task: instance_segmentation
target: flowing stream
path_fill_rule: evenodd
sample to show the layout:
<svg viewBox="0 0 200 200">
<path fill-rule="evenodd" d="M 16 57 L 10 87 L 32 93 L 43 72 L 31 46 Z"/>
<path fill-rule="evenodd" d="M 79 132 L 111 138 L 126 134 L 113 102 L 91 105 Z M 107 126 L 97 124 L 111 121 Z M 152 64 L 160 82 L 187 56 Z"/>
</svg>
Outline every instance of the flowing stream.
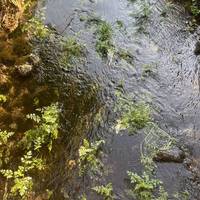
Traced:
<svg viewBox="0 0 200 200">
<path fill-rule="evenodd" d="M 198 153 L 199 145 L 198 145 L 200 125 L 199 92 L 199 58 L 194 53 L 195 45 L 198 40 L 198 29 L 194 33 L 189 32 L 187 22 L 188 18 L 182 6 L 177 4 L 172 4 L 163 0 L 150 0 L 146 1 L 149 7 L 150 13 L 142 17 L 139 15 L 144 11 L 142 7 L 143 1 L 111 0 L 98 0 L 94 1 L 78 0 L 48 0 L 46 3 L 46 23 L 51 25 L 62 35 L 67 37 L 72 36 L 78 38 L 79 42 L 85 44 L 87 51 L 87 60 L 84 66 L 77 66 L 78 70 L 87 74 L 101 87 L 102 91 L 100 98 L 105 106 L 104 119 L 100 126 L 93 131 L 91 137 L 100 136 L 107 138 L 108 143 L 106 165 L 108 169 L 108 173 L 105 179 L 113 184 L 114 191 L 118 199 L 128 199 L 124 193 L 125 188 L 127 187 L 126 178 L 126 170 L 132 170 L 137 172 L 141 172 L 140 155 L 140 145 L 144 138 L 140 135 L 131 135 L 126 134 L 118 135 L 111 129 L 114 124 L 115 116 L 113 109 L 113 105 L 115 101 L 114 95 L 116 91 L 120 87 L 120 83 L 123 83 L 123 92 L 128 96 L 148 102 L 154 109 L 153 118 L 168 133 L 184 142 L 189 148 L 195 160 L 199 159 Z M 112 26 L 113 32 L 113 40 L 116 49 L 126 49 L 132 56 L 132 61 L 128 62 L 122 59 L 117 59 L 115 56 L 108 61 L 102 60 L 97 54 L 95 50 L 95 31 L 93 27 L 87 25 L 86 20 L 80 20 L 83 18 L 93 18 L 98 17 L 109 22 Z M 158 167 L 156 171 L 157 176 L 163 181 L 167 191 L 171 194 L 177 191 L 191 190 L 194 194 L 193 199 L 199 199 L 197 190 L 187 181 L 191 174 L 182 163 L 158 163 Z M 151 73 L 147 76 L 143 76 L 145 66 L 151 68 Z M 119 27 L 117 21 L 123 22 L 123 26 Z M 87 187 L 87 181 L 84 187 Z"/>
</svg>

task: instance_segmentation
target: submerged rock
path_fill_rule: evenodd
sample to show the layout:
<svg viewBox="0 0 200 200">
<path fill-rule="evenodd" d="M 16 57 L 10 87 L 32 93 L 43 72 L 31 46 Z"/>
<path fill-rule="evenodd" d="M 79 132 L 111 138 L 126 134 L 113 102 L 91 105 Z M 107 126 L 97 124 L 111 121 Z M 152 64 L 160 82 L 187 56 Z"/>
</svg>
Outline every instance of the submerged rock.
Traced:
<svg viewBox="0 0 200 200">
<path fill-rule="evenodd" d="M 167 150 L 159 151 L 154 158 L 155 161 L 160 162 L 175 162 L 179 163 L 183 162 L 184 158 L 185 158 L 185 154 L 182 150 L 177 147 L 172 147 L 171 149 Z"/>
<path fill-rule="evenodd" d="M 33 66 L 29 64 L 25 64 L 17 66 L 16 67 L 16 68 L 18 72 L 21 76 L 26 76 L 30 75 L 31 71 L 32 73 L 33 67 Z"/>
</svg>

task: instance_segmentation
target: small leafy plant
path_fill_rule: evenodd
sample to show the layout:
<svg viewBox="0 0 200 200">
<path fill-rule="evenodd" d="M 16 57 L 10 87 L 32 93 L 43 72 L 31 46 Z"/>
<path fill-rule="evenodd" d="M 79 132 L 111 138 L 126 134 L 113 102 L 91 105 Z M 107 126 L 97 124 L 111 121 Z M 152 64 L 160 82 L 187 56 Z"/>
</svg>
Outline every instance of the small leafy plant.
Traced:
<svg viewBox="0 0 200 200">
<path fill-rule="evenodd" d="M 0 170 L 1 174 L 8 180 L 12 180 L 13 184 L 10 191 L 11 195 L 17 196 L 19 194 L 22 199 L 27 199 L 27 197 L 29 193 L 32 189 L 33 184 L 32 177 L 28 175 L 32 169 L 38 169 L 40 170 L 44 168 L 43 162 L 41 159 L 35 158 L 32 157 L 32 152 L 30 151 L 29 150 L 25 156 L 21 158 L 21 164 L 16 170 L 6 169 Z"/>
<path fill-rule="evenodd" d="M 111 183 L 108 184 L 104 186 L 105 185 L 93 187 L 92 189 L 98 194 L 102 196 L 104 200 L 112 200 L 114 199 L 113 194 L 113 188 Z"/>
<path fill-rule="evenodd" d="M 89 144 L 88 140 L 84 139 L 83 142 L 82 146 L 79 149 L 79 163 L 80 175 L 83 175 L 88 169 L 92 171 L 97 172 L 98 170 L 102 165 L 101 161 L 97 158 L 100 148 L 101 145 L 105 143 L 105 141 L 103 140 L 98 141 L 94 143 Z"/>
<path fill-rule="evenodd" d="M 131 104 L 127 105 L 125 110 L 122 115 L 122 116 L 118 122 L 116 127 L 118 131 L 119 130 L 127 129 L 131 132 L 135 132 L 139 129 L 140 129 L 144 128 L 147 124 L 147 123 L 151 121 L 150 111 L 150 107 L 147 105 L 143 103 L 137 103 L 135 104 Z"/>
<path fill-rule="evenodd" d="M 53 142 L 55 140 L 58 138 L 59 118 L 59 112 L 58 105 L 56 104 L 52 104 L 52 105 L 42 108 L 44 109 L 40 109 L 36 110 L 41 112 L 41 116 L 35 114 L 31 114 L 27 116 L 27 118 L 33 120 L 36 124 L 35 128 L 28 130 L 25 134 L 26 145 L 28 149 L 29 148 L 33 147 L 35 149 L 33 150 L 38 150 L 46 145 L 48 147 L 49 151 L 51 151 Z"/>
<path fill-rule="evenodd" d="M 150 178 L 150 176 L 146 173 L 144 172 L 141 177 L 137 174 L 129 171 L 127 173 L 130 179 L 130 181 L 133 187 L 133 192 L 137 200 L 150 200 L 154 199 L 154 197 L 153 193 L 155 190 L 161 183 L 159 180 Z"/>
</svg>

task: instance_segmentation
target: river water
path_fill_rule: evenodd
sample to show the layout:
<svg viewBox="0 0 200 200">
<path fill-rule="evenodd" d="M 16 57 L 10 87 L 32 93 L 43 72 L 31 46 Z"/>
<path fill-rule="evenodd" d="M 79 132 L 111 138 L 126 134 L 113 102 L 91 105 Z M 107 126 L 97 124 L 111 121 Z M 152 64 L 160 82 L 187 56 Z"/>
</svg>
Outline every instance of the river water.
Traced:
<svg viewBox="0 0 200 200">
<path fill-rule="evenodd" d="M 66 37 L 75 36 L 79 42 L 85 44 L 87 50 L 86 61 L 83 65 L 77 67 L 77 71 L 86 74 L 101 87 L 101 91 L 98 98 L 103 104 L 104 115 L 103 120 L 99 126 L 92 131 L 91 138 L 100 137 L 106 138 L 107 143 L 105 164 L 108 172 L 103 181 L 112 182 L 116 198 L 122 200 L 129 199 L 124 192 L 127 187 L 126 178 L 126 171 L 131 170 L 137 172 L 141 172 L 140 155 L 140 145 L 144 139 L 142 135 L 136 135 L 130 136 L 126 132 L 118 136 L 112 128 L 116 119 L 116 115 L 113 110 L 113 106 L 115 102 L 114 94 L 119 88 L 121 83 L 123 83 L 123 93 L 137 100 L 143 100 L 150 104 L 154 111 L 153 116 L 155 122 L 168 133 L 183 142 L 191 150 L 193 158 L 198 161 L 198 145 L 200 125 L 199 92 L 199 57 L 194 54 L 195 45 L 198 40 L 198 29 L 192 33 L 188 29 L 188 17 L 185 11 L 181 5 L 173 4 L 163 0 L 150 0 L 146 1 L 147 9 L 147 17 L 144 16 L 144 1 L 140 0 L 131 1 L 123 0 L 56 0 L 48 0 L 46 3 L 46 23 L 49 24 L 57 30 L 59 34 Z M 95 29 L 87 24 L 87 20 L 80 20 L 83 18 L 94 18 L 98 17 L 107 21 L 112 25 L 113 31 L 113 40 L 116 49 L 126 49 L 132 56 L 132 61 L 128 62 L 114 56 L 110 61 L 102 60 L 97 54 L 95 50 Z M 179 191 L 190 190 L 193 196 L 190 199 L 199 199 L 197 190 L 192 186 L 188 180 L 192 175 L 182 163 L 158 163 L 156 174 L 164 183 L 166 190 L 171 194 Z M 151 73 L 146 76 L 143 76 L 145 66 L 151 68 Z M 86 180 L 83 187 L 86 192 L 89 186 Z M 123 26 L 119 28 L 117 21 L 123 22 Z M 62 184 L 64 188 L 69 187 Z M 91 196 L 90 200 L 96 198 Z M 79 105 L 74 103 L 75 107 Z"/>
</svg>

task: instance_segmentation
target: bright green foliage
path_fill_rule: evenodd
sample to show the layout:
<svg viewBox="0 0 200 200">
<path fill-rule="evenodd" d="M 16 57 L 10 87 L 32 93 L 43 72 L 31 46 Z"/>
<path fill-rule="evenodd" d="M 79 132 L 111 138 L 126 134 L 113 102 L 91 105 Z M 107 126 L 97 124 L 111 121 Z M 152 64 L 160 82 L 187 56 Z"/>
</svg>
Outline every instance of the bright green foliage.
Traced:
<svg viewBox="0 0 200 200">
<path fill-rule="evenodd" d="M 32 156 L 32 152 L 30 150 L 25 156 L 21 158 L 21 165 L 19 166 L 18 167 L 16 171 L 15 171 L 8 169 L 4 170 L 0 170 L 0 171 L 3 175 L 5 177 L 8 179 L 10 179 L 13 181 L 13 185 L 11 188 L 11 194 L 15 196 L 20 195 L 22 199 L 26 199 L 28 194 L 31 190 L 33 185 L 32 177 L 28 175 L 29 172 L 34 169 L 38 169 L 40 170 L 44 168 L 42 160 L 37 158 L 33 158 Z"/>
<path fill-rule="evenodd" d="M 14 135 L 14 132 L 1 131 L 0 129 L 0 145 L 6 145 L 8 141 L 9 138 L 13 135 Z"/>
<path fill-rule="evenodd" d="M 112 30 L 111 26 L 107 22 L 103 21 L 98 25 L 97 35 L 96 50 L 102 58 L 107 58 L 109 54 L 109 53 L 113 51 L 112 36 Z"/>
<path fill-rule="evenodd" d="M 127 109 L 122 115 L 121 119 L 119 120 L 116 128 L 119 130 L 125 129 L 129 129 L 130 132 L 135 132 L 136 130 L 144 128 L 147 124 L 147 123 L 151 121 L 150 111 L 150 107 L 147 105 L 143 103 L 138 103 L 136 104 L 132 104 L 128 105 Z"/>
<path fill-rule="evenodd" d="M 31 148 L 33 145 L 34 150 L 38 150 L 42 147 L 47 146 L 50 152 L 51 150 L 53 141 L 58 138 L 59 118 L 59 112 L 58 105 L 56 104 L 52 104 L 51 106 L 45 107 L 42 109 L 37 110 L 41 112 L 41 116 L 35 114 L 31 114 L 27 116 L 28 118 L 33 120 L 38 125 L 34 128 L 29 130 L 25 133 L 26 144 L 27 148 Z"/>
<path fill-rule="evenodd" d="M 162 183 L 159 180 L 150 178 L 150 176 L 144 172 L 142 176 L 140 176 L 135 173 L 129 171 L 127 172 L 130 179 L 131 183 L 133 186 L 133 193 L 134 193 L 137 200 L 153 200 L 154 198 L 153 191 Z"/>
<path fill-rule="evenodd" d="M 98 194 L 102 196 L 104 200 L 112 200 L 114 199 L 113 194 L 113 188 L 111 183 L 108 184 L 104 186 L 103 185 L 101 186 L 97 186 L 93 188 L 92 189 L 98 193 L 96 194 Z"/>
<path fill-rule="evenodd" d="M 79 161 L 80 175 L 83 175 L 86 171 L 88 169 L 95 172 L 98 171 L 99 167 L 102 165 L 99 159 L 97 158 L 99 150 L 100 150 L 100 146 L 105 143 L 103 140 L 98 141 L 90 144 L 86 139 L 84 139 L 83 144 L 79 149 Z"/>
<path fill-rule="evenodd" d="M 0 95 L 0 103 L 5 103 L 7 100 L 6 96 L 1 94 Z"/>
</svg>

